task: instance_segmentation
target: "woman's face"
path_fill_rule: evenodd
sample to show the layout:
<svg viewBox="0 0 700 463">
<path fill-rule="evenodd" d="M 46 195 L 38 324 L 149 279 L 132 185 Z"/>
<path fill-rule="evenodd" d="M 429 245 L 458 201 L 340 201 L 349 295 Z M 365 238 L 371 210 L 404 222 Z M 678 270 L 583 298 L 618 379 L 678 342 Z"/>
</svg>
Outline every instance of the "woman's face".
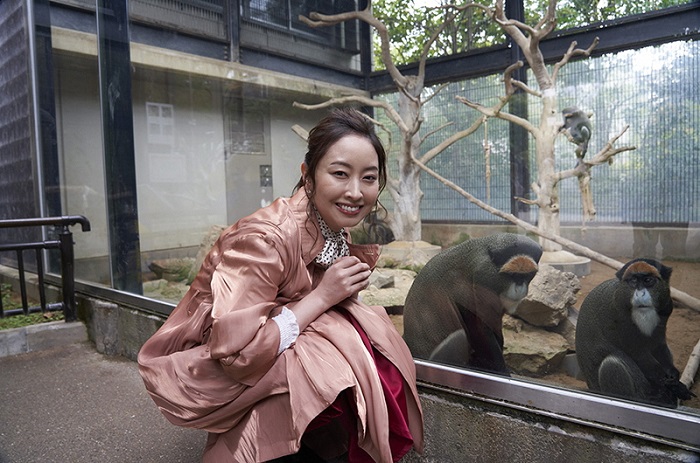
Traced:
<svg viewBox="0 0 700 463">
<path fill-rule="evenodd" d="M 363 137 L 355 135 L 346 135 L 330 147 L 318 164 L 315 176 L 316 185 L 309 185 L 314 191 L 312 201 L 323 219 L 332 230 L 337 231 L 357 225 L 372 209 L 376 202 L 379 192 L 378 169 L 378 156 L 370 141 Z M 306 164 L 302 168 L 302 174 L 306 177 Z"/>
</svg>

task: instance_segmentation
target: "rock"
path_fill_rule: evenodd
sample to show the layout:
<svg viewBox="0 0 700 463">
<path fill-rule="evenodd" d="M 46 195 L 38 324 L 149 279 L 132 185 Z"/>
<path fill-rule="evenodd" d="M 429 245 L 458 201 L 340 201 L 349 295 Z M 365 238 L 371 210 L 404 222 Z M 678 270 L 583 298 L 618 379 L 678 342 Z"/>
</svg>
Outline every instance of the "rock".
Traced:
<svg viewBox="0 0 700 463">
<path fill-rule="evenodd" d="M 143 287 L 144 296 L 175 303 L 177 304 L 184 296 L 189 288 L 184 282 L 174 282 L 163 279 L 144 282 Z"/>
<path fill-rule="evenodd" d="M 428 261 L 442 250 L 440 246 L 435 245 L 422 241 L 394 241 L 383 246 L 378 265 L 380 267 L 402 268 L 421 269 Z"/>
<path fill-rule="evenodd" d="M 569 345 L 570 350 L 575 351 L 575 340 L 576 322 L 578 315 L 578 310 L 571 306 L 568 309 L 568 315 L 566 319 L 562 321 L 559 325 L 548 330 L 558 334 L 564 337 L 567 341 Z"/>
<path fill-rule="evenodd" d="M 386 272 L 381 269 L 375 269 L 370 276 L 370 286 L 373 286 L 379 289 L 388 288 L 394 288 L 394 276 L 388 272 Z"/>
<path fill-rule="evenodd" d="M 509 367 L 517 374 L 528 376 L 542 376 L 551 372 L 557 371 L 560 367 L 569 350 L 568 343 L 565 338 L 558 334 L 539 329 L 519 320 L 514 320 L 506 315 L 504 319 L 504 357 Z"/>
<path fill-rule="evenodd" d="M 187 279 L 195 259 L 189 258 L 173 258 L 171 259 L 161 259 L 152 261 L 148 267 L 154 273 L 158 279 L 164 279 L 168 281 L 184 281 Z"/>
<path fill-rule="evenodd" d="M 384 306 L 389 313 L 402 313 L 403 306 L 405 302 L 405 298 L 416 275 L 416 272 L 410 270 L 386 268 L 374 269 L 373 274 L 379 274 L 374 281 L 379 282 L 389 279 L 394 283 L 390 286 L 382 287 L 373 284 L 373 276 L 370 277 L 370 285 L 367 289 L 360 292 L 360 296 L 365 303 L 369 305 L 377 305 Z"/>
<path fill-rule="evenodd" d="M 569 307 L 576 303 L 577 294 L 581 287 L 578 277 L 570 272 L 563 272 L 547 265 L 541 265 L 537 274 L 530 284 L 528 294 L 516 309 L 515 315 L 533 325 L 543 327 L 556 327 L 569 316 Z"/>
<path fill-rule="evenodd" d="M 209 230 L 200 243 L 200 245 L 192 266 L 189 272 L 186 280 L 187 284 L 191 284 L 199 271 L 206 256 L 215 242 L 226 227 L 218 225 L 212 225 Z"/>
</svg>

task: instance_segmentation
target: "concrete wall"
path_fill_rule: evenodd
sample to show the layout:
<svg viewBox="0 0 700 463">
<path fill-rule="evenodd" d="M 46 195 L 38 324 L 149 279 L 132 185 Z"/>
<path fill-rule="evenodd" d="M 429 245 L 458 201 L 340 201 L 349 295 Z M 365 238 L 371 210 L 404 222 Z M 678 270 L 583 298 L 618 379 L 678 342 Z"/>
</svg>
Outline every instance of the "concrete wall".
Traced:
<svg viewBox="0 0 700 463">
<path fill-rule="evenodd" d="M 426 446 L 423 455 L 411 454 L 404 459 L 402 463 L 428 462 L 432 463 L 505 462 L 549 463 L 568 462 L 582 463 L 665 462 L 698 462 L 700 458 L 697 454 L 586 426 L 493 404 L 447 392 L 441 392 L 425 387 L 419 387 L 425 420 L 425 436 Z"/>
<path fill-rule="evenodd" d="M 687 228 L 659 227 L 634 227 L 625 224 L 615 225 L 600 225 L 596 224 L 585 227 L 577 226 L 562 226 L 561 232 L 563 237 L 610 257 L 652 257 L 662 259 L 673 257 L 677 258 L 700 259 L 700 225 L 692 224 Z M 516 226 L 507 224 L 499 225 L 424 223 L 422 227 L 422 236 L 424 241 L 445 246 L 453 244 L 467 235 L 472 239 L 498 232 L 519 232 Z"/>
</svg>

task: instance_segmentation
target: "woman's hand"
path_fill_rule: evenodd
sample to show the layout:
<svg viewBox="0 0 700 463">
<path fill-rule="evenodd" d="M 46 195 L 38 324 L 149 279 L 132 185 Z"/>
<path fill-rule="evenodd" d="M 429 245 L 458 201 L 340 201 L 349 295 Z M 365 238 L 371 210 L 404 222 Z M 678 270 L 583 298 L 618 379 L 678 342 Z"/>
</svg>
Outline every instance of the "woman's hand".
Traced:
<svg viewBox="0 0 700 463">
<path fill-rule="evenodd" d="M 347 256 L 337 259 L 325 272 L 318 286 L 292 307 L 289 307 L 296 316 L 300 331 L 304 330 L 310 323 L 327 310 L 349 297 L 355 296 L 362 290 L 368 288 L 371 271 L 369 266 L 353 256 Z"/>
<path fill-rule="evenodd" d="M 338 259 L 326 270 L 321 281 L 315 291 L 319 291 L 321 296 L 327 303 L 329 308 L 349 297 L 356 296 L 362 290 L 368 288 L 371 269 L 367 264 L 360 261 L 357 257 L 351 256 L 346 256 Z"/>
</svg>

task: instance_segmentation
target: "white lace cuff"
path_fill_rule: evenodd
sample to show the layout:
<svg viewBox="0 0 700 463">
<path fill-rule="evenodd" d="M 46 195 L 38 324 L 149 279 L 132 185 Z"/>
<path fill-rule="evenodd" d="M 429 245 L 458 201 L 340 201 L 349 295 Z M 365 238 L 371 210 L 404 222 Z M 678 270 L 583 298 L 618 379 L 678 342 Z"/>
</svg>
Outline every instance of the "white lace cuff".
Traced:
<svg viewBox="0 0 700 463">
<path fill-rule="evenodd" d="M 278 350 L 278 355 L 280 354 L 290 347 L 296 340 L 299 335 L 299 328 L 296 317 L 292 311 L 285 306 L 279 314 L 271 319 L 277 324 L 280 331 L 280 344 Z"/>
</svg>

